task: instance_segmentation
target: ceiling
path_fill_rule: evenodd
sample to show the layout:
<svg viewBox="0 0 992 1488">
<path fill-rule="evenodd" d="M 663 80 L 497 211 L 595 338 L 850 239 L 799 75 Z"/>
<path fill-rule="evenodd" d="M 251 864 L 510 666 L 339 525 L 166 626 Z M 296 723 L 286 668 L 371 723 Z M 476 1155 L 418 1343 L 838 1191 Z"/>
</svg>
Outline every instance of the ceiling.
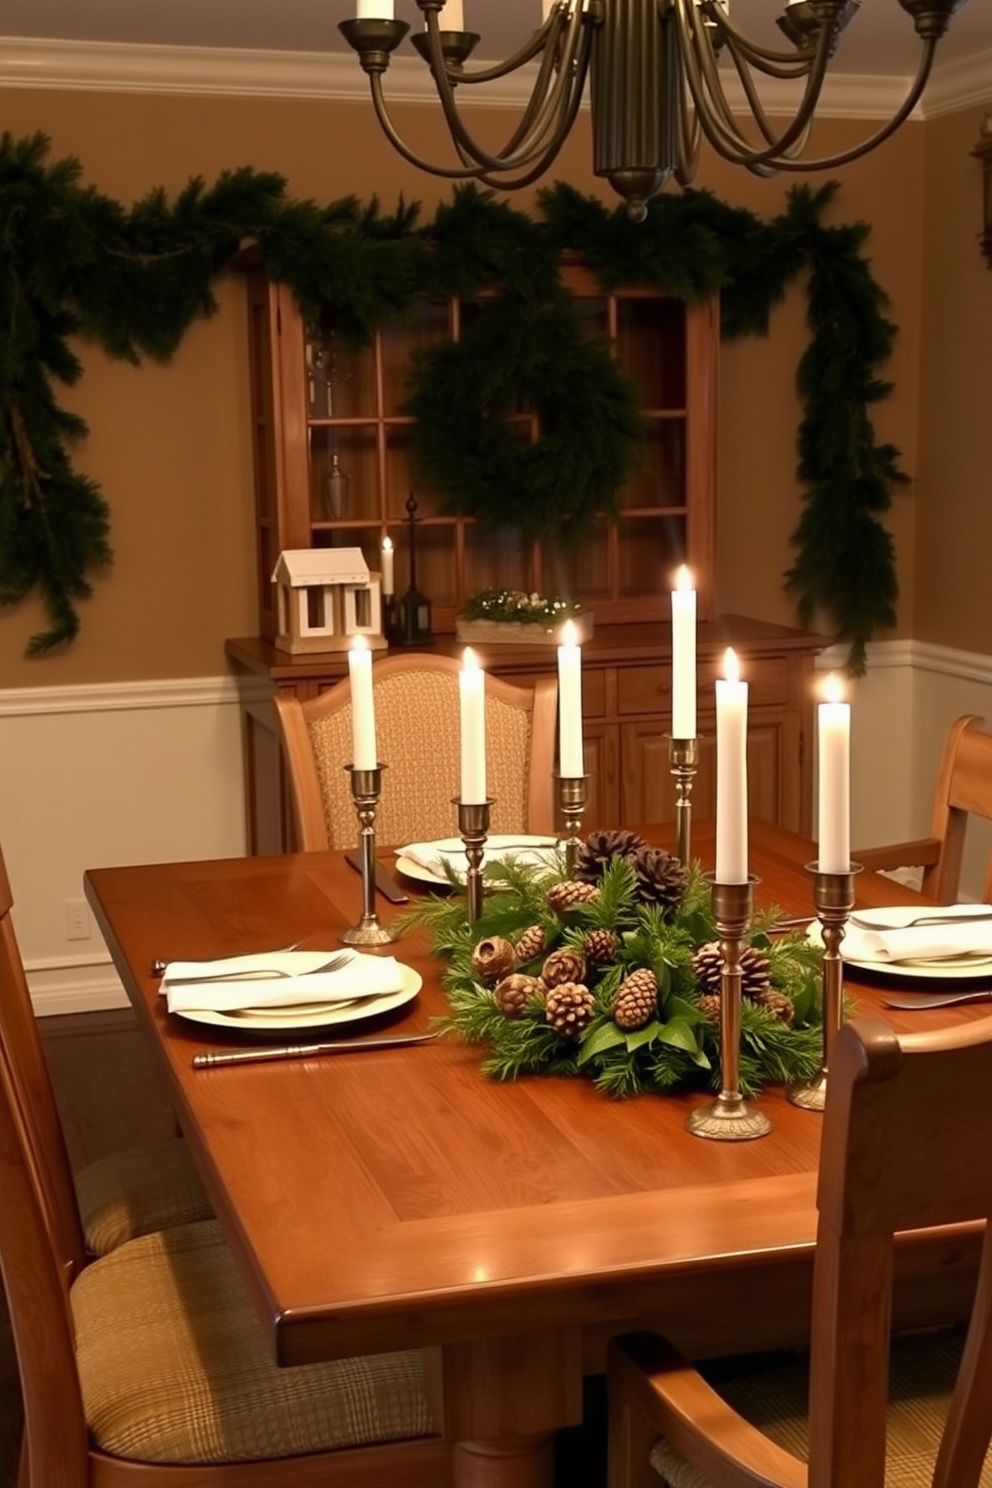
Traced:
<svg viewBox="0 0 992 1488">
<path fill-rule="evenodd" d="M 0 50 L 3 37 L 56 41 L 318 53 L 347 50 L 336 24 L 356 12 L 353 0 L 175 0 L 5 0 L 0 8 Z M 912 22 L 897 0 L 866 0 L 840 41 L 833 70 L 851 75 L 909 75 L 914 71 L 919 48 Z M 476 57 L 492 60 L 510 54 L 541 21 L 541 0 L 464 0 L 465 26 L 482 34 Z M 938 66 L 992 50 L 992 0 L 963 0 L 938 54 Z M 734 22 L 759 39 L 776 43 L 782 39 L 773 22 L 782 6 L 774 0 L 731 0 Z M 415 0 L 396 0 L 396 15 L 418 26 L 423 22 Z"/>
</svg>

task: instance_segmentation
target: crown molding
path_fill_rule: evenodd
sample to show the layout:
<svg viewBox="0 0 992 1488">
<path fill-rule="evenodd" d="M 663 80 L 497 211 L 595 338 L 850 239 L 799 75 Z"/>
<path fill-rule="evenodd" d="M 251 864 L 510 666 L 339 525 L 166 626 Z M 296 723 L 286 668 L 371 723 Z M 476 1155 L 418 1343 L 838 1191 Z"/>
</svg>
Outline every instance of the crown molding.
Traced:
<svg viewBox="0 0 992 1488">
<path fill-rule="evenodd" d="M 231 97 L 314 98 L 344 101 L 368 100 L 368 83 L 353 54 L 133 45 L 0 37 L 0 82 L 5 88 L 162 94 L 168 93 Z M 911 86 L 908 77 L 829 75 L 817 111 L 822 118 L 890 118 Z M 992 99 L 992 51 L 937 68 L 925 94 L 926 104 L 912 115 L 918 119 L 966 108 Z M 428 103 L 437 98 L 427 68 L 416 57 L 394 57 L 386 79 L 386 92 L 391 103 Z M 492 107 L 519 108 L 528 96 L 535 69 L 530 66 L 485 87 L 485 104 Z M 793 113 L 800 93 L 796 85 L 769 80 L 761 92 L 769 115 Z M 735 74 L 727 77 L 728 100 L 735 109 L 745 109 L 745 99 Z"/>
</svg>

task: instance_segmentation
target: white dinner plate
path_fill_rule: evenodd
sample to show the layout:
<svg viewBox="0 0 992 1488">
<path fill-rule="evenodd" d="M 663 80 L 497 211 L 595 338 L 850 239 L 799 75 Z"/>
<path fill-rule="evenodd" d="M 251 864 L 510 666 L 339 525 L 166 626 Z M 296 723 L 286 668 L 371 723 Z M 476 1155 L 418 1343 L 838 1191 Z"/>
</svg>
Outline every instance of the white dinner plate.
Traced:
<svg viewBox="0 0 992 1488">
<path fill-rule="evenodd" d="M 422 978 L 416 970 L 405 965 L 401 967 L 404 985 L 396 992 L 343 1003 L 339 1001 L 307 1004 L 291 1008 L 287 1007 L 225 1012 L 203 1009 L 181 1011 L 176 1015 L 192 1021 L 232 1030 L 255 1033 L 270 1033 L 319 1028 L 366 1019 L 399 1008 L 414 998 L 422 987 Z"/>
<path fill-rule="evenodd" d="M 858 927 L 850 926 L 841 945 L 841 953 L 844 964 L 871 973 L 878 973 L 886 977 L 938 980 L 972 979 L 992 976 L 992 954 L 964 954 L 959 958 L 893 961 L 873 959 L 860 959 L 848 952 L 848 937 L 855 938 Z M 873 913 L 881 921 L 891 924 L 904 915 L 907 919 L 920 912 L 918 907 L 902 906 L 857 911 L 860 918 L 868 919 Z M 814 921 L 809 930 L 809 938 L 815 944 L 822 945 L 819 922 Z"/>
<path fill-rule="evenodd" d="M 548 867 L 554 866 L 554 855 L 558 850 L 558 844 L 547 835 L 506 834 L 487 837 L 482 866 L 496 859 L 524 852 L 531 854 L 537 851 L 546 852 Z M 401 854 L 396 859 L 397 870 L 408 877 L 425 883 L 451 888 L 451 882 L 445 875 L 436 873 L 418 861 Z M 434 852 L 451 854 L 455 861 L 456 871 L 464 872 L 464 841 L 460 838 L 439 839 L 426 845 Z"/>
</svg>

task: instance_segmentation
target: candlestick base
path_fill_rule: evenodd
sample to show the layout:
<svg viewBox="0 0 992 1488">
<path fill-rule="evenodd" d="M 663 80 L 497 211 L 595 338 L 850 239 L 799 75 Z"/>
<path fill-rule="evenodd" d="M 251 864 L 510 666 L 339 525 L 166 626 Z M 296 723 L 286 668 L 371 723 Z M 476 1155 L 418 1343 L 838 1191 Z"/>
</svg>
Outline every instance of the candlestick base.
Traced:
<svg viewBox="0 0 992 1488">
<path fill-rule="evenodd" d="M 752 914 L 753 888 L 758 879 L 752 877 L 743 884 L 722 884 L 710 879 L 714 919 L 720 938 L 721 968 L 720 1020 L 721 1042 L 721 1090 L 715 1101 L 691 1113 L 685 1124 L 689 1133 L 700 1137 L 726 1141 L 751 1140 L 767 1134 L 772 1128 L 771 1121 L 742 1096 L 738 1088 L 742 975 L 740 963 Z"/>
<path fill-rule="evenodd" d="M 381 791 L 383 764 L 367 769 L 350 764 L 345 766 L 350 775 L 351 790 L 359 822 L 363 911 L 357 925 L 340 932 L 339 938 L 344 944 L 356 946 L 378 946 L 393 943 L 399 938 L 399 932 L 381 925 L 375 912 L 375 815 Z"/>
<path fill-rule="evenodd" d="M 671 772 L 675 781 L 676 797 L 676 849 L 677 857 L 684 867 L 689 868 L 691 860 L 691 792 L 698 765 L 698 742 L 696 738 L 678 738 L 669 735 L 669 758 Z"/>
<path fill-rule="evenodd" d="M 569 877 L 574 875 L 582 842 L 578 835 L 588 798 L 588 775 L 564 776 L 556 771 L 554 775 L 558 808 L 564 822 L 563 841 L 566 871 Z"/>
<path fill-rule="evenodd" d="M 861 865 L 852 862 L 847 871 L 823 872 L 816 861 L 805 866 L 813 876 L 814 902 L 820 923 L 824 949 L 822 1014 L 823 1020 L 823 1061 L 819 1072 L 811 1081 L 799 1083 L 787 1091 L 787 1100 L 803 1109 L 822 1111 L 825 1105 L 829 1066 L 833 1043 L 843 1021 L 843 962 L 840 949 L 846 930 L 846 923 L 855 901 L 854 882 L 856 875 L 862 871 Z"/>
<path fill-rule="evenodd" d="M 465 851 L 468 864 L 466 880 L 467 912 L 469 923 L 474 925 L 482 915 L 484 890 L 482 863 L 486 840 L 489 832 L 492 798 L 480 803 L 467 803 L 455 797 L 453 803 L 457 806 L 459 831 L 465 845 Z"/>
</svg>

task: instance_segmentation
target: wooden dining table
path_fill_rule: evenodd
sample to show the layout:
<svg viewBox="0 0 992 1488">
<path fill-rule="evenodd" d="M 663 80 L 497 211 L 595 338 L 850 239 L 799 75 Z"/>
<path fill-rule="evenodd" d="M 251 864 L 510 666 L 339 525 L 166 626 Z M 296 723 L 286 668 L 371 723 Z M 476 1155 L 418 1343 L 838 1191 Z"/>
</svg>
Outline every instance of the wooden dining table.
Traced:
<svg viewBox="0 0 992 1488">
<path fill-rule="evenodd" d="M 693 1357 L 802 1344 L 807 1338 L 816 1219 L 815 1186 L 822 1115 L 795 1106 L 774 1088 L 758 1098 L 773 1130 L 754 1141 L 720 1142 L 689 1134 L 685 1119 L 708 1092 L 611 1100 L 586 1080 L 532 1076 L 501 1084 L 479 1072 L 483 1051 L 450 1035 L 403 1047 L 196 1069 L 193 1054 L 254 1041 L 168 1014 L 152 962 L 265 950 L 305 937 L 308 949 L 331 948 L 362 913 L 361 882 L 338 852 L 91 869 L 85 891 L 138 1017 L 160 1057 L 174 1105 L 278 1362 L 284 1366 L 399 1348 L 424 1349 L 434 1418 L 453 1448 L 453 1479 L 458 1488 L 546 1488 L 552 1481 L 553 1433 L 581 1418 L 583 1375 L 602 1370 L 607 1339 L 630 1328 L 659 1327 Z M 969 1227 L 899 1237 L 896 1322 L 919 1326 L 962 1316 L 970 1306 L 978 1241 Z M 754 821 L 750 846 L 756 904 L 812 914 L 811 842 Z M 390 951 L 424 978 L 421 992 L 407 1007 L 355 1027 L 354 1044 L 377 1032 L 425 1032 L 446 1009 L 438 964 L 422 931 L 408 929 Z M 913 891 L 869 872 L 856 878 L 859 907 L 914 902 Z M 898 1029 L 919 1029 L 984 1015 L 980 1004 L 943 1011 L 885 1012 Z M 877 1013 L 886 985 L 846 969 L 845 987 L 855 1013 Z M 694 827 L 693 854 L 711 866 L 713 832 L 702 822 Z M 642 829 L 651 841 L 671 846 L 671 828 Z M 378 898 L 377 913 L 384 924 L 400 912 Z"/>
</svg>

